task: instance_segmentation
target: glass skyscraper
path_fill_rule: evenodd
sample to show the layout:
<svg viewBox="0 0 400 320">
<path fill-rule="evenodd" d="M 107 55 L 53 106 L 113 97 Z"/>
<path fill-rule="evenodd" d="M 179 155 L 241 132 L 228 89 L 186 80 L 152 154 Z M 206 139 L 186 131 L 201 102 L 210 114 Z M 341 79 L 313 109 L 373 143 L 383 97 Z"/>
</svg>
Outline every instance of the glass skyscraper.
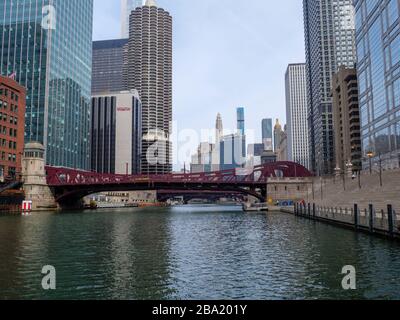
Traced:
<svg viewBox="0 0 400 320">
<path fill-rule="evenodd" d="M 323 174 L 332 173 L 335 166 L 333 126 L 332 105 L 331 91 L 332 87 L 332 76 L 338 70 L 340 66 L 353 67 L 356 60 L 354 14 L 353 0 L 303 0 L 306 58 L 307 96 L 308 102 L 308 118 L 311 170 Z"/>
<path fill-rule="evenodd" d="M 245 112 L 243 107 L 239 107 L 238 109 L 237 107 L 237 129 L 239 134 L 243 136 L 245 135 L 245 116 L 244 112 Z"/>
<path fill-rule="evenodd" d="M 400 153 L 400 0 L 355 0 L 356 12 L 356 36 L 358 63 L 359 90 L 362 144 L 364 158 L 370 153 L 377 157 L 381 154 L 385 166 L 399 166 Z M 366 158 L 363 166 L 369 166 L 369 162 Z"/>
<path fill-rule="evenodd" d="M 92 71 L 92 95 L 123 91 L 127 89 L 126 85 L 124 60 L 126 60 L 124 57 L 128 49 L 128 39 L 115 39 L 116 40 L 93 41 L 93 48 Z"/>
<path fill-rule="evenodd" d="M 92 62 L 92 38 L 93 0 L 15 0 L 0 2 L 0 75 L 8 75 L 15 74 L 15 78 L 19 83 L 27 88 L 25 141 L 39 141 L 45 145 L 47 164 L 51 165 L 85 169 L 89 168 L 89 139 L 91 82 Z"/>
<path fill-rule="evenodd" d="M 264 150 L 267 151 L 273 151 L 273 130 L 272 119 L 263 119 L 262 122 L 262 139 L 264 146 Z"/>
</svg>

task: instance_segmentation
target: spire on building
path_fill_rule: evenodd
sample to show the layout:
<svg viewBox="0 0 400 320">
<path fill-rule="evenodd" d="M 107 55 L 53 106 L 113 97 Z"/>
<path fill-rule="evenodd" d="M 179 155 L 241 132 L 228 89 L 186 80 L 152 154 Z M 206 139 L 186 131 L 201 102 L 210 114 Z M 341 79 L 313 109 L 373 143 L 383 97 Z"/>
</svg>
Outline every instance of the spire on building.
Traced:
<svg viewBox="0 0 400 320">
<path fill-rule="evenodd" d="M 277 130 L 282 130 L 282 127 L 279 122 L 279 119 L 276 119 L 276 123 L 274 129 Z"/>
</svg>

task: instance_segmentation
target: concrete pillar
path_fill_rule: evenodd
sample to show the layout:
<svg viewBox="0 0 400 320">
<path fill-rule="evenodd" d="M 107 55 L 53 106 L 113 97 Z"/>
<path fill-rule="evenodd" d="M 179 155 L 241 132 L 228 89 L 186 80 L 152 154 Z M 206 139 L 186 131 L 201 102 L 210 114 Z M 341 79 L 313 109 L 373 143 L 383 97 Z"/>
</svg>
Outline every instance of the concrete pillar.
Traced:
<svg viewBox="0 0 400 320">
<path fill-rule="evenodd" d="M 47 184 L 45 168 L 45 149 L 42 144 L 35 142 L 30 142 L 25 145 L 24 153 L 22 159 L 22 179 L 24 184 L 23 188 L 25 193 L 25 199 L 32 202 L 32 211 L 47 211 L 60 209 L 54 198 L 53 194 Z"/>
</svg>

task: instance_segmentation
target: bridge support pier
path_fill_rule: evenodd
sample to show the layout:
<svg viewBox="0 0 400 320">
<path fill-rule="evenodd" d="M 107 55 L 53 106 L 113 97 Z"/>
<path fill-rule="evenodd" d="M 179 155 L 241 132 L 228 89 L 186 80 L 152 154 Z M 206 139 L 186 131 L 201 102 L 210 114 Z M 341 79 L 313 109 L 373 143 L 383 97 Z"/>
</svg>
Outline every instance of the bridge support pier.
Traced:
<svg viewBox="0 0 400 320">
<path fill-rule="evenodd" d="M 22 176 L 24 184 L 23 188 L 25 193 L 25 199 L 28 201 L 32 201 L 32 211 L 52 211 L 60 209 L 51 190 L 47 184 L 46 178 L 44 154 L 44 147 L 40 143 L 34 142 L 26 143 L 22 163 Z"/>
</svg>

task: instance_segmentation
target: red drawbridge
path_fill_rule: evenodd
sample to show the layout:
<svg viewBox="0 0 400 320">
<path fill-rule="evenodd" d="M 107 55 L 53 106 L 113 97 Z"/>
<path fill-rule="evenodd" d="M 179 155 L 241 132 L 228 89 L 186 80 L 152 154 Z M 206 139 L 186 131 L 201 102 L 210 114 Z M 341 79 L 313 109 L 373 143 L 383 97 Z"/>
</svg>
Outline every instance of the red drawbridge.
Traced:
<svg viewBox="0 0 400 320">
<path fill-rule="evenodd" d="M 46 166 L 47 182 L 53 193 L 57 201 L 61 204 L 72 204 L 84 197 L 91 194 L 108 191 L 138 191 L 143 190 L 204 191 L 227 192 L 238 192 L 245 195 L 252 195 L 265 203 L 268 178 L 273 177 L 309 177 L 313 175 L 304 167 L 296 163 L 290 162 L 277 162 L 254 167 L 253 169 L 234 169 L 223 171 L 207 173 L 173 174 L 155 175 L 122 175 L 106 174 L 56 167 Z"/>
</svg>

